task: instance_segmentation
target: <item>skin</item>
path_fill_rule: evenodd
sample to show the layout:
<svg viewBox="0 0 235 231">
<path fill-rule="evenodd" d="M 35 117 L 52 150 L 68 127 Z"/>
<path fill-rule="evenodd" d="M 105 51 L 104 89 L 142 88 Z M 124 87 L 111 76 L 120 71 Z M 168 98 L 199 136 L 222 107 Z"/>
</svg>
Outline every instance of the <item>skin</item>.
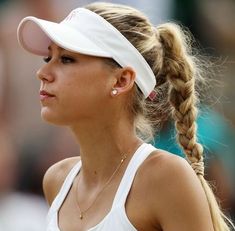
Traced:
<svg viewBox="0 0 235 231">
<path fill-rule="evenodd" d="M 44 176 L 43 185 L 45 196 L 50 205 L 59 191 L 64 180 L 71 169 L 81 158 L 83 165 L 82 170 L 76 178 L 70 191 L 59 211 L 59 226 L 62 231 L 81 231 L 89 229 L 100 222 L 110 210 L 118 186 L 126 168 L 134 152 L 144 142 L 135 135 L 133 118 L 126 106 L 134 85 L 135 73 L 131 67 L 121 68 L 111 68 L 102 58 L 92 57 L 63 50 L 53 43 L 49 50 L 49 57 L 46 64 L 36 73 L 41 81 L 41 89 L 46 90 L 55 96 L 46 100 L 41 101 L 41 114 L 44 120 L 51 123 L 70 127 L 74 134 L 80 146 L 80 157 L 75 157 L 63 160 L 50 167 Z M 213 231 L 208 205 L 204 192 L 196 175 L 185 160 L 162 150 L 157 150 L 150 155 L 139 168 L 125 205 L 127 217 L 137 230 L 144 231 L 160 230 L 169 231 Z M 119 164 L 123 154 L 126 154 L 127 158 L 115 176 L 85 215 L 84 219 L 80 220 L 77 200 L 82 211 L 89 207 Z M 113 96 L 111 92 L 113 88 L 118 89 L 118 94 Z"/>
</svg>

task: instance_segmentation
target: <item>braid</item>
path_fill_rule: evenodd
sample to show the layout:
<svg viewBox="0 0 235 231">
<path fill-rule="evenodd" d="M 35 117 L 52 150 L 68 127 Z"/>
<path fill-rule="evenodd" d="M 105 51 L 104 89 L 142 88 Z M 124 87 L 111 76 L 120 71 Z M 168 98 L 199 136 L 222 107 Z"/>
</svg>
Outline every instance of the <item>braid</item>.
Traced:
<svg viewBox="0 0 235 231">
<path fill-rule="evenodd" d="M 162 45 L 164 60 L 161 72 L 162 75 L 165 75 L 170 85 L 169 88 L 169 101 L 172 107 L 172 115 L 175 121 L 175 125 L 177 132 L 177 138 L 180 145 L 184 151 L 185 155 L 198 177 L 206 194 L 215 231 L 228 231 L 230 230 L 227 223 L 230 223 L 232 227 L 234 227 L 228 218 L 221 212 L 214 195 L 210 187 L 204 177 L 203 148 L 201 144 L 197 142 L 196 130 L 197 131 L 196 119 L 198 111 L 196 106 L 198 99 L 195 89 L 195 82 L 197 77 L 200 77 L 195 60 L 195 57 L 191 55 L 191 50 L 189 46 L 189 41 L 186 40 L 187 36 L 178 25 L 171 23 L 161 24 L 158 28 L 159 39 Z"/>
<path fill-rule="evenodd" d="M 197 125 L 196 127 L 197 107 L 196 109 L 197 98 L 195 92 L 195 81 L 196 69 L 191 57 L 186 49 L 185 41 L 182 39 L 186 36 L 182 36 L 178 26 L 171 24 L 162 24 L 158 29 L 161 42 L 163 46 L 165 60 L 162 69 L 166 77 L 170 84 L 169 93 L 169 101 L 173 107 L 172 112 L 177 132 L 178 141 L 192 166 L 195 166 L 196 173 L 203 175 L 203 169 L 200 169 L 198 164 L 196 165 L 193 163 L 203 163 L 203 148 L 197 141 L 196 135 Z"/>
</svg>

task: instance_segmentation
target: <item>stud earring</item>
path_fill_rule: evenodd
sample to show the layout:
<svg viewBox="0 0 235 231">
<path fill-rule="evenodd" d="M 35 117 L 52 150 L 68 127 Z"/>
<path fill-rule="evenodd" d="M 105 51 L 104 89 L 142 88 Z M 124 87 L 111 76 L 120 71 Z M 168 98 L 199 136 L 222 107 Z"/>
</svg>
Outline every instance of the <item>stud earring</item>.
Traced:
<svg viewBox="0 0 235 231">
<path fill-rule="evenodd" d="M 117 95 L 118 91 L 118 90 L 114 88 L 114 90 L 113 88 L 111 92 L 113 96 Z"/>
</svg>

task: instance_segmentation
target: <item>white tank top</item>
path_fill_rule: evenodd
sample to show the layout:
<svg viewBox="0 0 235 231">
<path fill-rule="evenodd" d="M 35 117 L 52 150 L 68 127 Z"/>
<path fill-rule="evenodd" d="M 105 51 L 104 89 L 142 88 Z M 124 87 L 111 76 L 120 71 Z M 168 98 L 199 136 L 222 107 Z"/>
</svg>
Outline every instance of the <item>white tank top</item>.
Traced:
<svg viewBox="0 0 235 231">
<path fill-rule="evenodd" d="M 93 227 L 87 230 L 88 231 L 137 231 L 135 227 L 131 223 L 128 218 L 126 214 L 125 205 L 126 199 L 133 183 L 134 178 L 137 171 L 139 167 L 144 161 L 156 148 L 149 144 L 143 143 L 136 151 L 133 156 L 126 169 L 115 196 L 113 202 L 110 212 L 102 219 L 102 221 Z M 81 167 L 81 161 L 79 161 L 71 170 L 64 182 L 59 192 L 55 198 L 49 210 L 47 218 L 47 231 L 60 231 L 58 224 L 58 212 L 69 191 L 76 176 L 79 172 Z"/>
</svg>

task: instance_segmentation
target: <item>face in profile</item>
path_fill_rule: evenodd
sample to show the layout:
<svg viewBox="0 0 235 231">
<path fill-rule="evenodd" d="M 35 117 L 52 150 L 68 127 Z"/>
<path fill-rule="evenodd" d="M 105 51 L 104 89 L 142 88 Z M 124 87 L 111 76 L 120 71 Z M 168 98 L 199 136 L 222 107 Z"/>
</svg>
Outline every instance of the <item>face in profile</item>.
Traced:
<svg viewBox="0 0 235 231">
<path fill-rule="evenodd" d="M 102 58 L 75 53 L 63 49 L 54 44 L 49 47 L 49 52 L 48 57 L 44 58 L 45 62 L 46 62 L 37 73 L 37 75 L 41 82 L 40 92 L 41 110 L 41 115 L 43 119 L 54 124 L 65 125 L 71 125 L 82 120 L 88 120 L 99 115 L 101 110 L 107 110 L 107 97 L 110 93 L 110 87 L 112 83 L 114 73 L 113 69 L 106 64 Z"/>
</svg>

